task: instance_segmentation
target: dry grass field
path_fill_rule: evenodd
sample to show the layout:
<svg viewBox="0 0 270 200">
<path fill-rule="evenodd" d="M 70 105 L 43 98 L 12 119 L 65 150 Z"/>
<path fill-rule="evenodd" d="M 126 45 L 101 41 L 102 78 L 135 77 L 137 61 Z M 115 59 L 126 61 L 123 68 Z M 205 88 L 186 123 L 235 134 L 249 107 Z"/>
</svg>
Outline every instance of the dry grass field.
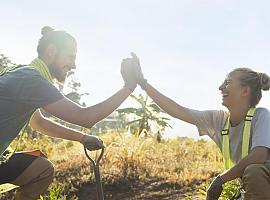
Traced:
<svg viewBox="0 0 270 200">
<path fill-rule="evenodd" d="M 100 164 L 105 199 L 192 199 L 202 199 L 206 198 L 198 191 L 204 190 L 214 176 L 221 172 L 223 167 L 221 155 L 213 142 L 202 140 L 196 140 L 189 138 L 180 138 L 164 140 L 159 143 L 152 137 L 147 138 L 137 137 L 128 134 L 110 133 L 101 137 L 106 142 L 106 149 L 102 160 Z M 50 191 L 40 199 L 78 199 L 83 200 L 96 199 L 95 181 L 92 169 L 91 164 L 85 155 L 82 145 L 78 143 L 51 139 L 43 136 L 41 139 L 30 139 L 24 138 L 20 145 L 19 149 L 40 149 L 47 154 L 49 158 L 54 164 L 56 169 L 54 181 L 50 188 Z M 12 199 L 12 192 L 2 195 L 1 199 Z M 92 157 L 98 156 L 98 152 L 92 152 Z"/>
</svg>

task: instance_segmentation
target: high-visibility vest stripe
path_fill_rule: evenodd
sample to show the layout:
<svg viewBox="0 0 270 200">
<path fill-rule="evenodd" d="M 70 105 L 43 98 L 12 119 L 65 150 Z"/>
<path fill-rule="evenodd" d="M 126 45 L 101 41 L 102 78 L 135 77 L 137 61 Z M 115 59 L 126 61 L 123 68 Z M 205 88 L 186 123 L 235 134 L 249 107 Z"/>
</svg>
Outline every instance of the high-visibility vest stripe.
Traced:
<svg viewBox="0 0 270 200">
<path fill-rule="evenodd" d="M 242 145 L 242 158 L 243 158 L 248 155 L 249 146 L 250 142 L 251 126 L 252 119 L 254 115 L 256 109 L 255 108 L 251 108 L 248 113 L 245 119 L 243 134 Z"/>
<path fill-rule="evenodd" d="M 222 137 L 222 152 L 225 162 L 225 166 L 227 170 L 235 165 L 231 159 L 230 152 L 230 141 L 229 137 L 230 123 L 230 116 L 228 116 L 226 120 L 225 126 L 221 133 Z M 248 155 L 250 140 L 251 131 L 251 127 L 252 119 L 256 110 L 255 106 L 254 108 L 250 108 L 245 118 L 244 125 L 242 140 L 242 148 L 241 157 L 242 159 L 246 156 Z"/>
</svg>

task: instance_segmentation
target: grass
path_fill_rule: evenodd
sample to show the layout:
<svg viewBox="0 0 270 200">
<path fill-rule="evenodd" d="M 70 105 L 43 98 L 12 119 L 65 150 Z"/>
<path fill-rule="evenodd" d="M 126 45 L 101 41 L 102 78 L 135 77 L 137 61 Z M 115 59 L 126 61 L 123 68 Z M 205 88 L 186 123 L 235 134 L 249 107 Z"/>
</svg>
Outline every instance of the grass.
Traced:
<svg viewBox="0 0 270 200">
<path fill-rule="evenodd" d="M 164 140 L 159 144 L 155 138 L 142 138 L 127 134 L 110 133 L 101 137 L 106 142 L 106 149 L 100 165 L 102 180 L 104 185 L 114 185 L 131 187 L 139 183 L 148 184 L 155 182 L 159 183 L 157 191 L 151 191 L 148 195 L 157 196 L 167 195 L 169 189 L 173 191 L 181 191 L 186 194 L 186 199 L 190 199 L 194 193 L 200 193 L 199 190 L 204 191 L 212 178 L 223 170 L 222 157 L 214 143 L 209 141 L 201 140 L 196 140 L 184 137 L 180 138 Z M 31 150 L 36 148 L 40 149 L 47 154 L 50 160 L 54 163 L 56 170 L 54 183 L 52 185 L 49 193 L 42 197 L 41 200 L 53 199 L 78 199 L 77 195 L 80 189 L 83 185 L 94 181 L 94 177 L 91 169 L 89 160 L 85 157 L 82 145 L 78 143 L 74 142 L 58 140 L 53 140 L 47 137 L 36 140 L 24 138 L 18 149 Z M 224 188 L 227 193 L 231 190 Z M 91 156 L 95 157 L 95 154 Z"/>
</svg>

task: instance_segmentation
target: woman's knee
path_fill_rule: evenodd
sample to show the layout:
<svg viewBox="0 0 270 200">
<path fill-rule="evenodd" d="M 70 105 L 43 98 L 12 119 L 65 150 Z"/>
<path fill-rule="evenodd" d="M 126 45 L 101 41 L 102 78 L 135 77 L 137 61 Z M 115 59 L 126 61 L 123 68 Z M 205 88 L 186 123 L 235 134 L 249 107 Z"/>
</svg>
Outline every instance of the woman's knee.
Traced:
<svg viewBox="0 0 270 200">
<path fill-rule="evenodd" d="M 269 186 L 270 188 L 269 177 L 269 171 L 270 173 L 269 167 L 264 164 L 252 164 L 245 168 L 245 170 L 242 179 L 243 185 L 244 191 L 245 189 L 245 199 L 259 199 L 270 199 L 270 193 Z"/>
<path fill-rule="evenodd" d="M 243 179 L 243 182 L 252 180 L 256 179 L 255 180 L 261 177 L 264 173 L 264 171 L 263 164 L 251 164 L 245 168 L 242 179 Z"/>
<path fill-rule="evenodd" d="M 258 182 L 265 182 L 267 177 L 267 175 L 263 164 L 252 164 L 248 166 L 247 166 L 244 172 L 242 177 L 243 185 L 246 187 L 252 186 L 250 187 L 256 186 L 257 183 L 258 185 Z"/>
</svg>

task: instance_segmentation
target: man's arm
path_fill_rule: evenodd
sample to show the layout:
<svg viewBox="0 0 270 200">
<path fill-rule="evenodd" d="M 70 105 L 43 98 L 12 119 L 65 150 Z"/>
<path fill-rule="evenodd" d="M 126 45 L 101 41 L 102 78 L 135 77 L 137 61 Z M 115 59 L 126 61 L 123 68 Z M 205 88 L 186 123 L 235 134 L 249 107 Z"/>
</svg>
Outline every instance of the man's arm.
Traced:
<svg viewBox="0 0 270 200">
<path fill-rule="evenodd" d="M 233 167 L 225 172 L 221 175 L 222 179 L 226 182 L 237 178 L 241 178 L 247 166 L 251 164 L 259 164 L 264 163 L 267 159 L 269 149 L 265 147 L 258 146 L 253 149 L 250 154 L 249 154 L 240 161 Z"/>
<path fill-rule="evenodd" d="M 120 106 L 123 101 L 131 94 L 132 90 L 127 87 L 124 87 L 106 100 L 93 106 L 89 107 L 82 107 L 66 98 L 50 104 L 43 107 L 47 112 L 65 121 L 82 126 L 88 128 L 90 128 L 95 124 L 109 115 L 116 109 Z"/>
<path fill-rule="evenodd" d="M 30 126 L 34 129 L 40 132 L 49 136 L 56 137 L 69 140 L 81 142 L 88 150 L 97 150 L 104 147 L 104 144 L 102 140 L 95 136 L 86 134 L 83 133 L 74 129 L 68 128 L 47 118 L 46 118 L 41 114 L 39 110 L 37 110 L 32 116 L 30 122 Z"/>
<path fill-rule="evenodd" d="M 42 133 L 43 134 L 53 137 L 61 138 L 69 140 L 81 142 L 83 137 L 85 134 L 76 130 L 69 128 L 66 127 L 49 119 L 44 117 L 41 113 L 40 110 L 37 110 L 32 116 L 30 122 L 30 126 L 35 130 Z"/>
</svg>

